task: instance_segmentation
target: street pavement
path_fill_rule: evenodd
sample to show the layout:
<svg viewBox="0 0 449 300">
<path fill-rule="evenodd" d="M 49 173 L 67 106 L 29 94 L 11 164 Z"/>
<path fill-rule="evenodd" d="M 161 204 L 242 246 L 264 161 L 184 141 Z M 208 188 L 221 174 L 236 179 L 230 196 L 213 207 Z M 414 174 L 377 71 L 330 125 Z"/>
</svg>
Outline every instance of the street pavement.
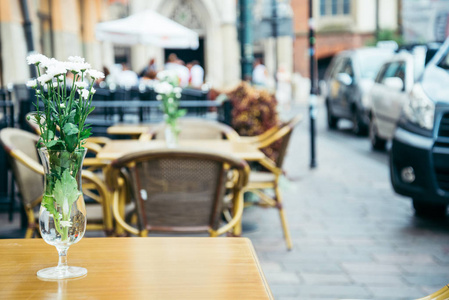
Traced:
<svg viewBox="0 0 449 300">
<path fill-rule="evenodd" d="M 449 218 L 441 220 L 427 220 L 414 217 L 410 199 L 395 194 L 389 181 L 388 152 L 372 152 L 368 139 L 354 136 L 350 131 L 351 122 L 341 122 L 342 129 L 335 131 L 327 131 L 323 104 L 319 108 L 317 122 L 317 168 L 309 169 L 310 152 L 308 110 L 307 105 L 303 104 L 284 113 L 286 118 L 299 112 L 304 115 L 304 120 L 294 131 L 285 163 L 286 177 L 281 182 L 286 211 L 293 241 L 293 250 L 287 251 L 277 210 L 270 208 L 250 207 L 245 210 L 243 218 L 244 228 L 243 236 L 250 238 L 254 245 L 262 267 L 275 298 L 279 300 L 308 299 L 318 300 L 333 299 L 414 299 L 431 293 L 449 283 Z M 0 214 L 0 238 L 22 236 L 23 232 L 17 236 L 18 218 L 12 223 L 7 223 L 5 214 Z"/>
<path fill-rule="evenodd" d="M 301 299 L 414 299 L 430 294 L 449 283 L 449 218 L 441 220 L 428 220 L 415 217 L 410 200 L 394 193 L 389 180 L 388 152 L 372 152 L 368 138 L 355 137 L 350 131 L 351 123 L 347 121 L 340 122 L 341 130 L 327 131 L 324 106 L 320 105 L 317 122 L 317 168 L 309 169 L 310 153 L 308 109 L 305 104 L 284 114 L 288 116 L 300 111 L 305 116 L 304 121 L 295 129 L 285 163 L 288 178 L 281 181 L 286 210 L 294 246 L 293 250 L 287 251 L 277 210 L 252 207 L 245 210 L 243 218 L 246 224 L 256 226 L 256 230 L 244 232 L 243 235 L 251 239 L 254 245 L 262 267 L 275 298 L 280 300 Z"/>
</svg>

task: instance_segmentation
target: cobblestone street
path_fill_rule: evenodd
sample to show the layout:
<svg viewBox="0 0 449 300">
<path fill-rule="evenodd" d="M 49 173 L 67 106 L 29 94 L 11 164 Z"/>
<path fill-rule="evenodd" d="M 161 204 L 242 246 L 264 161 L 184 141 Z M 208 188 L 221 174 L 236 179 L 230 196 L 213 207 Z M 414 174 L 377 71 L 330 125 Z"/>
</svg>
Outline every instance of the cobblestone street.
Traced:
<svg viewBox="0 0 449 300">
<path fill-rule="evenodd" d="M 290 252 L 286 250 L 277 210 L 254 207 L 245 210 L 244 222 L 257 224 L 257 231 L 243 233 L 252 240 L 275 298 L 280 300 L 295 299 L 414 299 L 434 292 L 449 282 L 449 219 L 434 221 L 416 218 L 409 199 L 395 194 L 389 181 L 388 152 L 378 153 L 371 151 L 368 138 L 358 138 L 350 132 L 350 123 L 341 124 L 348 129 L 330 132 L 326 129 L 324 107 L 320 107 L 318 122 L 317 159 L 318 168 L 309 170 L 309 125 L 307 108 L 303 106 L 300 110 L 305 118 L 294 133 L 285 164 L 287 175 L 292 181 L 284 180 L 283 187 L 286 211 L 295 248 Z"/>
</svg>

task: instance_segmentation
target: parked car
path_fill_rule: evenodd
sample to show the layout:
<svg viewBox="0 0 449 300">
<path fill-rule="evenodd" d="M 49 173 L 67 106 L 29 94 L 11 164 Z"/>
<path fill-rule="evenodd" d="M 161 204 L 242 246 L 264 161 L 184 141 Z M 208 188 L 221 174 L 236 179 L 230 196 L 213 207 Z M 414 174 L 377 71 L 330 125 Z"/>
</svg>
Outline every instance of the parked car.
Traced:
<svg viewBox="0 0 449 300">
<path fill-rule="evenodd" d="M 369 119 L 370 103 L 368 103 L 367 95 L 371 88 L 378 71 L 383 62 L 395 54 L 393 49 L 372 47 L 345 51 L 341 52 L 334 57 L 325 75 L 325 80 L 327 89 L 326 96 L 327 119 L 329 128 L 333 129 L 337 128 L 338 119 L 348 119 L 353 121 L 353 131 L 358 135 L 367 135 L 369 126 Z"/>
<path fill-rule="evenodd" d="M 390 156 L 390 166 L 391 180 L 394 190 L 398 193 L 412 198 L 415 210 L 418 215 L 439 214 L 445 214 L 449 203 L 449 38 L 428 64 L 419 80 L 414 84 L 409 95 L 409 100 L 405 105 L 393 138 Z"/>
<path fill-rule="evenodd" d="M 390 59 L 386 61 L 380 69 L 373 86 L 369 94 L 371 105 L 371 114 L 369 135 L 372 146 L 374 150 L 384 150 L 387 141 L 392 139 L 404 104 L 408 102 L 408 98 L 414 83 L 422 74 L 425 66 L 430 60 L 436 52 L 440 45 L 435 44 L 415 46 L 407 51 L 402 51 Z"/>
</svg>

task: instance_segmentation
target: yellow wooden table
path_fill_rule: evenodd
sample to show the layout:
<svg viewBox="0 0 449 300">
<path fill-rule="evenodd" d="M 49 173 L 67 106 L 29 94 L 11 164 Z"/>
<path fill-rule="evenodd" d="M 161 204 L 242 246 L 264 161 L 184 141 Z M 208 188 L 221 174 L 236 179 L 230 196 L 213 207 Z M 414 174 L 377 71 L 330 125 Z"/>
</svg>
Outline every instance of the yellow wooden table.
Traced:
<svg viewBox="0 0 449 300">
<path fill-rule="evenodd" d="M 119 123 L 114 125 L 107 128 L 107 133 L 111 135 L 126 135 L 131 136 L 131 137 L 136 139 L 143 133 L 145 133 L 155 126 L 157 126 L 157 124 L 144 124 L 146 123 L 132 124 Z"/>
<path fill-rule="evenodd" d="M 77 244 L 71 246 L 68 253 L 68 265 L 85 267 L 89 271 L 83 278 L 54 281 L 43 281 L 37 277 L 36 272 L 40 269 L 57 265 L 58 256 L 55 247 L 48 245 L 41 239 L 0 240 L 0 299 L 180 299 L 273 299 L 270 289 L 265 279 L 251 242 L 245 238 L 84 238 Z"/>
<path fill-rule="evenodd" d="M 185 147 L 203 149 L 207 149 L 221 153 L 233 155 L 242 159 L 249 161 L 258 161 L 264 159 L 264 154 L 255 146 L 249 143 L 226 140 L 179 140 L 179 147 Z M 106 144 L 97 155 L 97 159 L 104 160 L 114 160 L 126 154 L 138 151 L 166 148 L 166 142 L 162 140 L 141 141 L 137 140 L 112 140 Z"/>
</svg>

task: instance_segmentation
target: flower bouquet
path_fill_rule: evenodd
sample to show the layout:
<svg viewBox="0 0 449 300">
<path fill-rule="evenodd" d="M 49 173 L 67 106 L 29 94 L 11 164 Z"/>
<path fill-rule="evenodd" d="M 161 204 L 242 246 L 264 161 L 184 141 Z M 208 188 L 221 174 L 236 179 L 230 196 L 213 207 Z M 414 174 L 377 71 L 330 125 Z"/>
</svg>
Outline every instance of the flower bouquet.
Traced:
<svg viewBox="0 0 449 300">
<path fill-rule="evenodd" d="M 105 77 L 103 73 L 91 69 L 89 64 L 85 62 L 83 58 L 70 56 L 65 63 L 39 54 L 33 54 L 27 57 L 27 62 L 36 66 L 39 78 L 31 80 L 27 83 L 28 87 L 35 89 L 36 93 L 35 113 L 33 119 L 39 127 L 41 134 L 37 146 L 40 157 L 43 164 L 45 176 L 45 184 L 39 216 L 39 222 L 40 232 L 44 240 L 58 249 L 60 259 L 57 267 L 44 269 L 38 272 L 39 277 L 54 279 L 77 277 L 87 273 L 87 269 L 76 267 L 68 267 L 66 255 L 70 245 L 79 241 L 84 235 L 86 224 L 86 211 L 81 186 L 81 169 L 86 150 L 83 145 L 91 133 L 91 129 L 86 122 L 86 118 L 94 109 L 92 105 L 92 98 L 95 91 L 93 84 L 94 80 Z"/>
<path fill-rule="evenodd" d="M 181 97 L 182 88 L 179 87 L 179 79 L 175 73 L 171 71 L 160 71 L 157 76 L 160 82 L 154 87 L 157 94 L 157 100 L 161 101 L 161 110 L 163 111 L 166 124 L 165 137 L 166 137 L 167 145 L 170 148 L 176 147 L 179 133 L 180 133 L 180 129 L 178 126 L 177 119 L 185 115 L 187 111 L 186 109 L 179 109 L 179 100 Z"/>
</svg>

